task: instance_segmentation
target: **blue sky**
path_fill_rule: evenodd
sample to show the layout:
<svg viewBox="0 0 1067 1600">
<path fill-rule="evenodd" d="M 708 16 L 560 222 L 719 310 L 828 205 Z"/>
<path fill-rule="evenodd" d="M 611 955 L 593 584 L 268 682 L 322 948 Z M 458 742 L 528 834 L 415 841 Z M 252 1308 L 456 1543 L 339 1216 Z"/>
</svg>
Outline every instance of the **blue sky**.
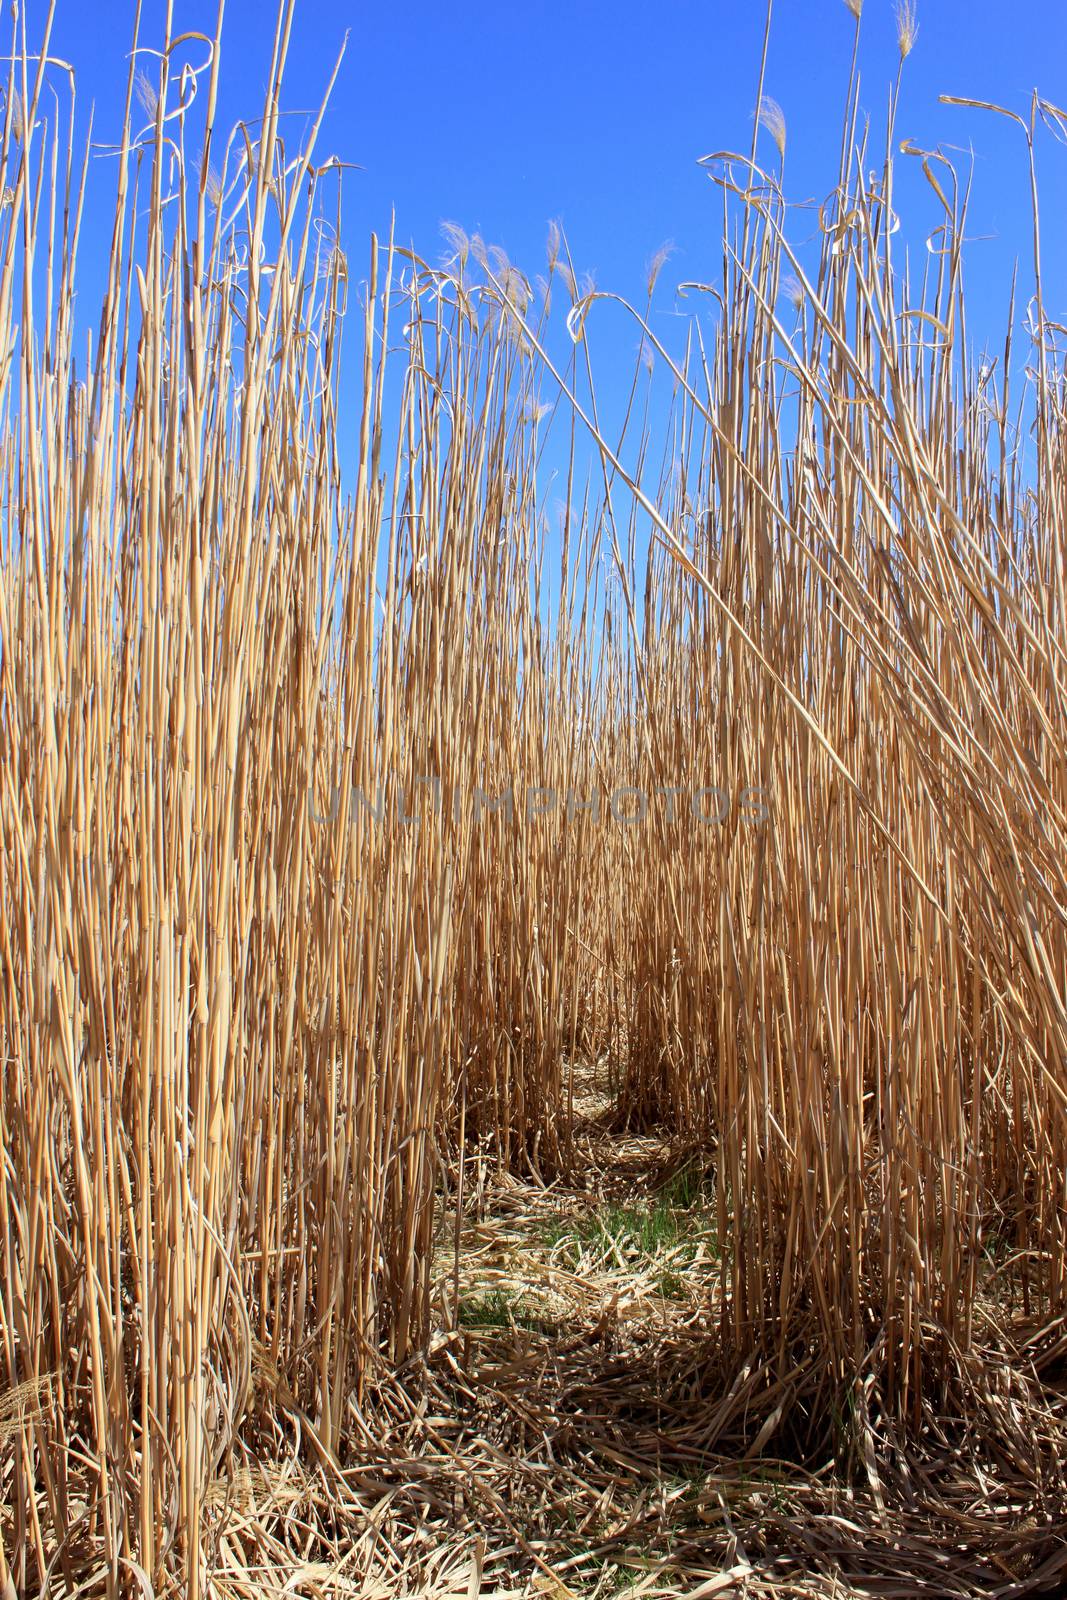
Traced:
<svg viewBox="0 0 1067 1600">
<path fill-rule="evenodd" d="M 346 32 L 349 44 L 319 148 L 363 167 L 345 178 L 343 242 L 355 275 L 362 276 L 370 229 L 386 234 L 395 208 L 398 236 L 432 260 L 446 254 L 439 226 L 446 218 L 500 246 L 531 277 L 543 268 L 548 219 L 562 220 L 579 271 L 592 271 L 598 286 L 641 299 L 648 259 L 668 239 L 676 246 L 657 293 L 653 324 L 668 340 L 681 329 L 673 285 L 718 271 L 721 208 L 698 157 L 717 148 L 749 148 L 765 13 L 762 0 L 669 0 L 654 9 L 642 3 L 536 3 L 459 8 L 417 0 L 401 5 L 305 0 L 299 3 L 287 70 L 285 104 L 298 111 L 317 106 Z M 926 146 L 953 147 L 964 162 L 973 146 L 975 166 L 968 277 L 969 337 L 975 347 L 1001 348 L 1011 272 L 1018 255 L 1028 267 L 1029 197 L 1022 133 L 1000 117 L 939 106 L 940 92 L 995 100 L 1025 113 L 1032 88 L 1067 106 L 1067 9 L 1062 0 L 1033 0 L 1014 8 L 966 0 L 917 0 L 919 37 L 905 68 L 898 133 Z M 822 198 L 833 183 L 855 23 L 843 0 L 776 0 L 765 90 L 781 103 L 788 126 L 786 195 L 793 203 Z M 53 48 L 77 69 L 82 122 L 90 100 L 96 103 L 96 139 L 117 136 L 134 12 L 132 0 L 59 0 Z M 274 0 L 226 0 L 220 126 L 260 110 L 273 37 Z M 1039 140 L 1048 311 L 1067 323 L 1067 151 L 1044 131 Z M 862 104 L 880 129 L 898 58 L 893 0 L 865 0 L 861 37 Z M 589 326 L 602 386 L 622 392 L 640 341 L 618 311 L 597 306 Z M 83 244 L 82 315 L 98 304 L 94 269 L 106 254 L 110 200 L 113 168 L 99 162 Z M 914 161 L 897 167 L 905 239 L 918 251 L 941 211 Z M 174 0 L 174 31 L 215 29 L 216 0 Z M 165 0 L 144 0 L 143 40 L 159 43 Z M 814 235 L 814 213 L 797 206 L 787 228 L 796 243 Z M 45 5 L 31 0 L 30 25 L 40 28 Z"/>
<path fill-rule="evenodd" d="M 647 259 L 666 238 L 675 240 L 674 278 L 698 277 L 715 263 L 717 214 L 708 180 L 694 163 L 707 150 L 748 146 L 763 28 L 761 0 L 671 0 L 653 9 L 642 3 L 536 3 L 459 8 L 417 0 L 398 5 L 305 0 L 298 7 L 287 75 L 287 102 L 296 109 L 317 103 L 346 30 L 350 41 L 323 135 L 323 147 L 366 169 L 347 178 L 344 228 L 354 250 L 371 227 L 384 231 L 395 206 L 399 231 L 426 253 L 438 253 L 440 220 L 449 218 L 503 246 L 517 266 L 539 270 L 549 218 L 563 219 L 579 268 L 594 270 L 598 285 L 638 293 Z M 966 0 L 918 0 L 919 40 L 906 66 L 899 132 L 921 142 L 976 146 L 974 231 L 998 236 L 972 249 L 973 273 L 1002 287 L 1025 233 L 1027 199 L 1021 135 L 1000 118 L 938 106 L 939 92 L 993 99 L 1023 111 L 1034 86 L 1053 102 L 1067 103 L 1067 9 L 1060 0 L 1033 0 L 1014 8 Z M 854 26 L 843 0 L 776 0 L 767 83 L 788 119 L 788 194 L 797 201 L 823 194 L 831 183 Z M 58 0 L 55 46 L 78 70 L 81 106 L 95 99 L 100 136 L 117 129 L 134 8 L 131 0 Z M 270 57 L 273 0 L 226 0 L 221 121 L 257 112 Z M 878 121 L 897 62 L 892 0 L 866 0 L 862 30 L 863 103 Z M 1046 227 L 1050 251 L 1063 247 L 1067 156 L 1047 134 L 1042 141 Z M 174 0 L 175 30 L 214 30 L 215 0 Z M 144 0 L 145 40 L 161 35 L 165 0 Z"/>
</svg>

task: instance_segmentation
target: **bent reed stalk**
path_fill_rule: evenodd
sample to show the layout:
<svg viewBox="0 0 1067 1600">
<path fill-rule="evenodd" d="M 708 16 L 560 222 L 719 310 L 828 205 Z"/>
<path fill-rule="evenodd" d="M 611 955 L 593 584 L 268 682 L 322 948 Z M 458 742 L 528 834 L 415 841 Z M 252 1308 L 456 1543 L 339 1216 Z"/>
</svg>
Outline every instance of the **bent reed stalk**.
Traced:
<svg viewBox="0 0 1067 1600">
<path fill-rule="evenodd" d="M 235 1467 L 293 1452 L 341 1470 L 371 1374 L 422 1349 L 429 1331 L 435 1218 L 470 1149 L 545 1173 L 570 1159 L 569 1066 L 604 1052 L 623 1065 L 618 1114 L 715 1145 L 723 1391 L 758 1362 L 784 1397 L 770 1426 L 816 1448 L 822 1399 L 851 1395 L 868 1438 L 874 1414 L 916 1423 L 929 1393 L 959 1404 L 960 1360 L 975 1352 L 982 1252 L 993 1227 L 1011 1244 L 1025 1314 L 1039 1327 L 1064 1311 L 1067 1036 L 1066 438 L 1063 361 L 1038 299 L 1035 357 L 1019 377 L 1009 334 L 998 379 L 968 357 L 963 279 L 964 196 L 944 158 L 917 151 L 942 213 L 918 286 L 895 259 L 892 155 L 875 174 L 850 83 L 840 169 L 810 276 L 788 242 L 780 176 L 739 155 L 709 162 L 723 195 L 723 258 L 710 345 L 696 322 L 677 362 L 629 307 L 677 390 L 657 484 L 640 371 L 619 438 L 599 421 L 588 342 L 597 311 L 554 235 L 548 280 L 570 303 L 571 363 L 552 362 L 549 303 L 499 254 L 455 231 L 448 269 L 373 240 L 362 307 L 327 208 L 332 160 L 315 160 L 321 113 L 295 154 L 286 144 L 280 94 L 294 7 L 284 0 L 262 116 L 222 141 L 215 127 L 219 41 L 166 35 L 156 83 L 130 67 L 104 303 L 85 351 L 73 295 L 89 168 L 75 161 L 73 107 L 50 92 L 59 69 L 14 32 L 0 146 L 0 816 L 1 1250 L 0 1591 L 92 1582 L 99 1593 L 211 1591 L 211 1552 Z M 687 806 L 652 808 L 640 836 L 583 806 L 539 816 L 483 806 L 518 781 L 587 801 L 592 788 L 763 790 L 769 822 L 705 827 Z M 558 576 L 537 486 L 546 433 L 571 428 Z M 341 428 L 339 386 L 345 321 L 363 338 L 358 433 Z M 421 822 L 381 826 L 362 802 L 385 784 L 419 800 Z M 1008 381 L 1037 444 L 1029 474 Z M 600 478 L 578 484 L 583 439 L 591 442 Z M 434 812 L 426 778 L 458 801 Z"/>
</svg>

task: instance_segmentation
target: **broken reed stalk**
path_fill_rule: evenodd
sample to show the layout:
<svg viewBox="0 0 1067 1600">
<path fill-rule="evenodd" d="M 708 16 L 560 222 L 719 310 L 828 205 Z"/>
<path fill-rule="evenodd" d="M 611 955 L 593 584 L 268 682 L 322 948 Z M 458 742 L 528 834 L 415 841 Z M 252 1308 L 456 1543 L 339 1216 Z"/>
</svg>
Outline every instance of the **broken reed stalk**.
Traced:
<svg viewBox="0 0 1067 1600">
<path fill-rule="evenodd" d="M 71 1591 L 91 1568 L 108 1596 L 145 1574 L 196 1597 L 209 1585 L 209 1525 L 234 1463 L 299 1450 L 336 1465 L 374 1364 L 403 1359 L 425 1340 L 437 1189 L 458 1137 L 540 1171 L 568 1159 L 567 1059 L 610 1049 L 626 1063 L 621 1113 L 716 1141 L 724 1361 L 808 1374 L 777 1415 L 798 1432 L 815 1385 L 906 1419 L 972 1346 L 982 1242 L 994 1224 L 1013 1238 L 1028 1314 L 1048 1318 L 1063 1308 L 1067 940 L 1063 552 L 1067 450 L 1062 363 L 1039 328 L 1041 360 L 1023 379 L 1040 440 L 1035 483 L 1026 477 L 1005 382 L 972 368 L 963 345 L 962 199 L 923 156 L 944 217 L 917 296 L 893 259 L 892 157 L 872 182 L 850 95 L 840 181 L 812 277 L 788 247 L 778 184 L 742 156 L 716 164 L 725 210 L 718 325 L 709 347 L 696 324 L 680 365 L 662 483 L 642 486 L 652 442 L 638 384 L 614 442 L 598 419 L 583 296 L 557 239 L 550 274 L 570 297 L 575 359 L 558 374 L 546 351 L 548 308 L 500 255 L 464 238 L 448 271 L 374 242 L 361 316 L 346 262 L 318 204 L 332 164 L 286 148 L 279 103 L 293 7 L 281 5 L 263 117 L 222 143 L 214 127 L 219 40 L 195 70 L 209 87 L 199 123 L 171 35 L 139 129 L 130 68 L 106 298 L 83 366 L 72 295 L 88 168 L 74 163 L 73 116 L 44 95 L 51 70 L 15 36 L 0 148 L 0 490 L 0 787 L 1 1357 L 17 1406 L 4 1438 L 0 1582 L 21 1592 L 60 1572 Z M 572 438 L 559 575 L 551 578 L 537 483 L 544 405 L 558 378 L 596 446 L 600 487 L 579 491 Z M 344 317 L 362 323 L 362 404 L 351 493 L 337 404 Z M 585 801 L 621 789 L 683 792 L 635 832 Z M 724 826 L 701 823 L 688 796 L 717 787 L 729 797 Z M 386 403 L 387 334 L 403 327 L 400 401 Z M 582 802 L 527 811 L 527 786 Z M 737 801 L 759 788 L 772 814 L 760 827 Z"/>
</svg>

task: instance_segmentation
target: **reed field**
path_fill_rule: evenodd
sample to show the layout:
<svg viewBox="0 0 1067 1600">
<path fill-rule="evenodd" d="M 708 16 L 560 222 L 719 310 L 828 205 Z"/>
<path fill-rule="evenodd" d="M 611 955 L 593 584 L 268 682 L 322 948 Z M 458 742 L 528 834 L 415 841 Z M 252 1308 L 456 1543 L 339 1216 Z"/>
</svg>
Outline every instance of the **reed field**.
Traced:
<svg viewBox="0 0 1067 1600">
<path fill-rule="evenodd" d="M 863 116 L 855 58 L 808 256 L 790 242 L 786 124 L 761 75 L 742 149 L 706 157 L 722 233 L 677 349 L 653 332 L 656 260 L 640 305 L 582 284 L 557 228 L 539 281 L 454 224 L 444 264 L 380 230 L 357 261 L 337 246 L 342 164 L 282 116 L 293 1 L 281 0 L 266 96 L 234 130 L 215 125 L 229 41 L 174 34 L 169 5 L 146 10 L 110 176 L 115 218 L 100 307 L 74 306 L 91 161 L 73 73 L 4 16 L 0 213 L 0 1596 L 345 1596 L 1054 1596 L 1067 1580 L 1067 335 L 1046 310 L 1035 145 L 1067 136 L 1067 115 L 1041 98 L 970 124 L 1013 139 L 1033 217 L 995 362 L 975 358 L 965 288 L 967 169 L 903 141 L 895 111 L 917 23 L 905 4 L 882 118 Z M 638 360 L 622 427 L 603 420 L 592 335 L 599 319 L 640 339 L 673 396 L 665 421 Z M 923 174 L 925 248 L 904 254 L 895 183 Z M 550 532 L 543 487 L 547 458 L 562 462 L 563 537 Z M 836 25 L 861 33 L 861 0 L 846 0 Z"/>
</svg>

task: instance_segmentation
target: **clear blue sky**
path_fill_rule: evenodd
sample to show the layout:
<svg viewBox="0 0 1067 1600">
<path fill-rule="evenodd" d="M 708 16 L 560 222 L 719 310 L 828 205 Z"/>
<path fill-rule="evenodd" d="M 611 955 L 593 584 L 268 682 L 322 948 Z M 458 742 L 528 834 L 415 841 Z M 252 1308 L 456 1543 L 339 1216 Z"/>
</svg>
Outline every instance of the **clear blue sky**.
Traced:
<svg viewBox="0 0 1067 1600">
<path fill-rule="evenodd" d="M 352 244 L 372 226 L 384 231 L 395 205 L 399 228 L 425 252 L 439 251 L 438 223 L 447 217 L 501 245 L 520 267 L 540 269 L 547 221 L 562 218 L 580 267 L 594 269 L 599 285 L 637 292 L 648 256 L 668 237 L 676 241 L 675 277 L 696 277 L 715 260 L 716 208 L 695 158 L 717 147 L 748 147 L 763 26 L 762 0 L 667 0 L 656 8 L 631 0 L 451 6 L 420 0 L 400 4 L 305 0 L 298 7 L 287 79 L 289 106 L 316 104 L 346 30 L 349 44 L 322 146 L 366 168 L 347 180 L 346 228 Z M 1059 105 L 1067 102 L 1067 7 L 1059 0 L 1029 0 L 1015 7 L 972 0 L 918 0 L 919 38 L 906 67 L 900 132 L 920 142 L 976 145 L 975 230 L 1000 236 L 971 255 L 976 267 L 1003 274 L 1022 240 L 1026 200 L 1021 136 L 1002 120 L 938 106 L 940 91 L 993 100 L 1024 110 L 1033 86 Z M 789 196 L 823 195 L 831 182 L 854 24 L 843 0 L 776 0 L 767 86 L 787 115 Z M 55 46 L 78 70 L 81 104 L 95 99 L 101 136 L 117 127 L 133 14 L 132 0 L 58 0 Z M 225 10 L 222 121 L 256 113 L 268 67 L 273 27 L 273 0 L 228 0 Z M 897 60 L 891 0 L 865 0 L 862 51 L 863 101 L 877 119 Z M 1043 141 L 1048 242 L 1062 244 L 1067 158 L 1047 134 Z M 213 31 L 215 0 L 175 0 L 175 28 Z M 144 0 L 145 40 L 161 34 L 164 0 Z M 43 0 L 29 0 L 30 23 L 44 16 Z"/>
<path fill-rule="evenodd" d="M 447 218 L 499 245 L 531 276 L 542 270 L 548 220 L 562 219 L 579 270 L 592 270 L 598 286 L 641 297 L 648 258 L 668 238 L 677 246 L 657 293 L 656 327 L 671 335 L 674 283 L 717 272 L 720 210 L 696 158 L 718 148 L 748 149 L 765 15 L 763 0 L 668 0 L 656 8 L 631 0 L 451 6 L 425 0 L 363 5 L 347 0 L 304 0 L 298 7 L 286 81 L 289 108 L 317 106 L 346 30 L 350 41 L 319 148 L 365 168 L 345 178 L 344 240 L 355 276 L 362 275 L 369 229 L 385 233 L 394 207 L 399 235 L 433 260 L 445 254 L 439 223 Z M 920 35 L 906 66 L 898 132 L 925 146 L 974 147 L 976 165 L 970 233 L 985 236 L 969 249 L 970 338 L 1000 348 L 1012 263 L 1029 251 L 1029 200 L 1022 133 L 1001 118 L 939 106 L 939 92 L 996 100 L 1025 113 L 1035 85 L 1051 101 L 1067 106 L 1067 7 L 1062 0 L 1030 0 L 1014 7 L 975 0 L 917 0 Z M 766 87 L 788 119 L 787 194 L 795 202 L 824 196 L 833 182 L 854 25 L 844 0 L 776 0 Z M 96 101 L 96 139 L 117 136 L 134 8 L 132 0 L 59 0 L 53 49 L 76 67 L 82 113 Z M 273 38 L 274 0 L 226 0 L 220 124 L 259 112 Z M 1048 311 L 1067 323 L 1067 151 L 1045 131 L 1040 138 Z M 898 61 L 892 0 L 865 0 L 861 48 L 862 102 L 878 128 Z M 631 369 L 638 336 L 612 310 L 595 309 L 601 325 L 590 327 L 608 385 Z M 918 244 L 940 220 L 938 204 L 912 161 L 898 177 L 908 239 Z M 174 0 L 175 31 L 214 29 L 216 0 Z M 82 315 L 95 310 L 94 262 L 105 212 L 86 230 Z M 158 43 L 165 0 L 144 0 L 144 41 Z M 814 233 L 813 213 L 797 210 L 789 224 L 797 242 Z M 30 0 L 31 27 L 40 28 L 44 0 Z"/>
</svg>

